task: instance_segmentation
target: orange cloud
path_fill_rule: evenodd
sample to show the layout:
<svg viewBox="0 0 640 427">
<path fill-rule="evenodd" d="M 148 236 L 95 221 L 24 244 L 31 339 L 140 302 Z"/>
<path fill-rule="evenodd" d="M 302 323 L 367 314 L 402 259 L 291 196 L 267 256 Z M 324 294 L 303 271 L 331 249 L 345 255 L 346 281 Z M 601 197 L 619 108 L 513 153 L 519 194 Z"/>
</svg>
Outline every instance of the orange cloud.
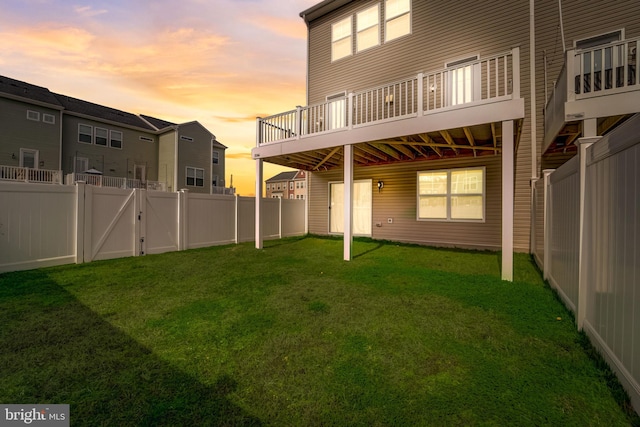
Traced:
<svg viewBox="0 0 640 427">
<path fill-rule="evenodd" d="M 252 24 L 260 28 L 265 29 L 279 35 L 296 39 L 306 40 L 306 28 L 301 18 L 296 19 L 284 18 L 270 16 L 254 16 L 247 19 Z"/>
</svg>

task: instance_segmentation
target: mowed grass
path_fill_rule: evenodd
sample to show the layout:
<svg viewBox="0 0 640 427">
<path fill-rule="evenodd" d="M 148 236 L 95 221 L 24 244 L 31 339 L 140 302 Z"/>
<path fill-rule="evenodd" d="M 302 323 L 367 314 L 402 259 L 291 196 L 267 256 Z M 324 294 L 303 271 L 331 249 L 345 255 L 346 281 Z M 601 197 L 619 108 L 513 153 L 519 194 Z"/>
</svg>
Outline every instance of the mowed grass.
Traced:
<svg viewBox="0 0 640 427">
<path fill-rule="evenodd" d="M 342 262 L 342 239 L 306 237 L 266 242 L 263 251 L 246 244 L 98 262 L 0 275 L 0 403 L 70 403 L 72 425 L 286 425 L 299 426 L 360 425 L 372 426 L 457 425 L 552 426 L 629 425 L 638 421 L 619 407 L 619 389 L 609 387 L 611 375 L 590 358 L 568 312 L 544 283 L 526 255 L 516 255 L 514 283 L 500 281 L 499 253 L 433 249 L 357 239 L 352 262 Z"/>
</svg>

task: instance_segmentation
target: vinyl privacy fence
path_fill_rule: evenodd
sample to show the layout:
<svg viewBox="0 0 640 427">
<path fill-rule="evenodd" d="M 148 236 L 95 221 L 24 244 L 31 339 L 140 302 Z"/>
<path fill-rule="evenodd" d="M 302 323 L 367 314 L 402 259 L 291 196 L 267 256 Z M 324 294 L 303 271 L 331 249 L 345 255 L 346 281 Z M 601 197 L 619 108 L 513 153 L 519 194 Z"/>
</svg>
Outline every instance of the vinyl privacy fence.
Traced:
<svg viewBox="0 0 640 427">
<path fill-rule="evenodd" d="M 99 187 L 79 183 L 74 186 L 16 183 L 0 183 L 0 272 L 30 269 L 61 264 L 89 262 L 95 260 L 150 254 L 250 241 L 255 240 L 255 199 L 251 197 L 194 194 L 185 190 L 173 193 L 160 192 L 141 189 L 122 189 Z M 265 199 L 262 203 L 263 238 L 270 239 L 306 234 L 305 200 Z"/>
<path fill-rule="evenodd" d="M 640 115 L 636 115 L 609 135 L 601 138 L 582 138 L 578 155 L 554 171 L 545 171 L 544 179 L 534 183 L 534 236 L 544 235 L 544 245 L 535 238 L 533 246 L 534 258 L 543 269 L 545 277 L 576 316 L 578 327 L 585 331 L 616 373 L 630 396 L 635 409 L 640 413 Z"/>
</svg>

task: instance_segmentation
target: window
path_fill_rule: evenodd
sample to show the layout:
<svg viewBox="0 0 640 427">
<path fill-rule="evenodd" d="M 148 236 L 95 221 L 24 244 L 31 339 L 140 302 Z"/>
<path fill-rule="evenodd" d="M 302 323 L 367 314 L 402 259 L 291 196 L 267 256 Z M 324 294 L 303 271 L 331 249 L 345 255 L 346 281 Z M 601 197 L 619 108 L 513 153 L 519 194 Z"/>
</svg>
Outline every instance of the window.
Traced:
<svg viewBox="0 0 640 427">
<path fill-rule="evenodd" d="M 215 151 L 212 154 L 212 163 L 214 164 L 218 164 L 219 162 L 219 153 Z"/>
<path fill-rule="evenodd" d="M 410 0 L 385 0 L 385 41 L 387 42 L 411 33 L 411 9 Z"/>
<path fill-rule="evenodd" d="M 40 113 L 36 111 L 31 110 L 27 110 L 27 118 L 28 120 L 39 121 L 40 119 Z"/>
<path fill-rule="evenodd" d="M 295 196 L 292 194 L 290 194 L 289 197 L 289 199 L 294 199 Z"/>
<path fill-rule="evenodd" d="M 53 124 L 55 124 L 55 116 L 51 114 L 43 113 L 42 119 L 44 123 Z"/>
<path fill-rule="evenodd" d="M 95 130 L 95 143 L 96 145 L 107 146 L 108 136 L 108 130 L 103 128 L 100 128 L 96 127 Z"/>
<path fill-rule="evenodd" d="M 20 148 L 20 167 L 26 168 L 37 169 L 38 167 L 38 163 L 39 151 L 37 150 Z"/>
<path fill-rule="evenodd" d="M 477 64 L 472 63 L 479 59 L 479 55 L 474 55 L 469 57 L 445 63 L 445 68 L 447 68 L 448 98 L 448 105 L 457 105 L 467 103 L 480 98 L 480 73 Z"/>
<path fill-rule="evenodd" d="M 204 169 L 192 167 L 186 167 L 186 186 L 204 187 Z"/>
<path fill-rule="evenodd" d="M 122 147 L 123 137 L 123 133 L 119 131 L 112 131 L 114 130 L 110 131 L 110 147 L 115 148 L 121 149 Z"/>
<path fill-rule="evenodd" d="M 360 52 L 369 48 L 379 45 L 379 6 L 376 5 L 361 12 L 357 13 L 356 17 L 357 21 L 357 52 Z"/>
<path fill-rule="evenodd" d="M 583 39 L 577 40 L 574 42 L 576 49 L 585 49 L 610 43 L 622 40 L 622 30 L 618 30 L 613 32 L 612 32 L 591 37 Z"/>
<path fill-rule="evenodd" d="M 418 172 L 418 219 L 447 220 L 457 221 L 474 220 L 484 220 L 484 184 L 485 168 L 476 168 L 472 169 L 460 169 Z"/>
<path fill-rule="evenodd" d="M 336 94 L 327 97 L 328 105 L 328 116 L 325 130 L 330 130 L 342 128 L 346 126 L 346 116 L 347 112 L 346 105 L 346 92 Z"/>
<path fill-rule="evenodd" d="M 92 142 L 93 129 L 92 126 L 81 124 L 79 124 L 78 130 L 79 134 L 78 139 L 79 142 L 91 144 Z"/>
<path fill-rule="evenodd" d="M 334 61 L 352 55 L 352 17 L 350 16 L 338 22 L 337 22 L 332 25 L 332 61 Z"/>
<path fill-rule="evenodd" d="M 292 180 L 290 183 L 289 181 L 289 189 L 292 190 L 294 189 L 294 184 Z"/>
<path fill-rule="evenodd" d="M 217 187 L 218 185 L 218 175 L 213 175 L 212 178 L 212 185 L 213 187 Z"/>
<path fill-rule="evenodd" d="M 270 185 L 268 182 L 266 185 L 266 189 L 269 190 L 270 190 Z"/>
<path fill-rule="evenodd" d="M 180 139 L 185 141 L 192 142 L 195 140 L 191 137 L 185 136 L 180 136 Z"/>
<path fill-rule="evenodd" d="M 139 139 L 143 141 L 150 142 L 154 142 L 153 138 L 143 136 L 139 136 Z"/>
</svg>

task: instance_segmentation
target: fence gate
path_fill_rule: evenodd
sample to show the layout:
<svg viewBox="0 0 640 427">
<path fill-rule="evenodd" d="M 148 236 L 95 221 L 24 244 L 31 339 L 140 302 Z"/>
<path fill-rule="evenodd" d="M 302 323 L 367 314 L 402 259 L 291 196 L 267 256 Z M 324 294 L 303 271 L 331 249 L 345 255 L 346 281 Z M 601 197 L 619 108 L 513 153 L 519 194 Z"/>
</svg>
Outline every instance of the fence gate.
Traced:
<svg viewBox="0 0 640 427">
<path fill-rule="evenodd" d="M 86 186 L 85 192 L 84 215 L 84 232 L 83 259 L 85 263 L 95 260 L 108 259 L 139 255 L 139 238 L 140 228 L 139 224 L 142 212 L 139 208 L 140 204 L 138 192 L 132 189 L 126 190 L 102 187 Z"/>
<path fill-rule="evenodd" d="M 167 252 L 180 250 L 179 243 L 179 194 L 155 191 L 137 190 L 140 194 L 141 204 L 142 208 L 140 214 L 139 226 L 140 232 L 138 237 L 139 247 L 138 255 L 151 254 L 157 254 Z"/>
</svg>

